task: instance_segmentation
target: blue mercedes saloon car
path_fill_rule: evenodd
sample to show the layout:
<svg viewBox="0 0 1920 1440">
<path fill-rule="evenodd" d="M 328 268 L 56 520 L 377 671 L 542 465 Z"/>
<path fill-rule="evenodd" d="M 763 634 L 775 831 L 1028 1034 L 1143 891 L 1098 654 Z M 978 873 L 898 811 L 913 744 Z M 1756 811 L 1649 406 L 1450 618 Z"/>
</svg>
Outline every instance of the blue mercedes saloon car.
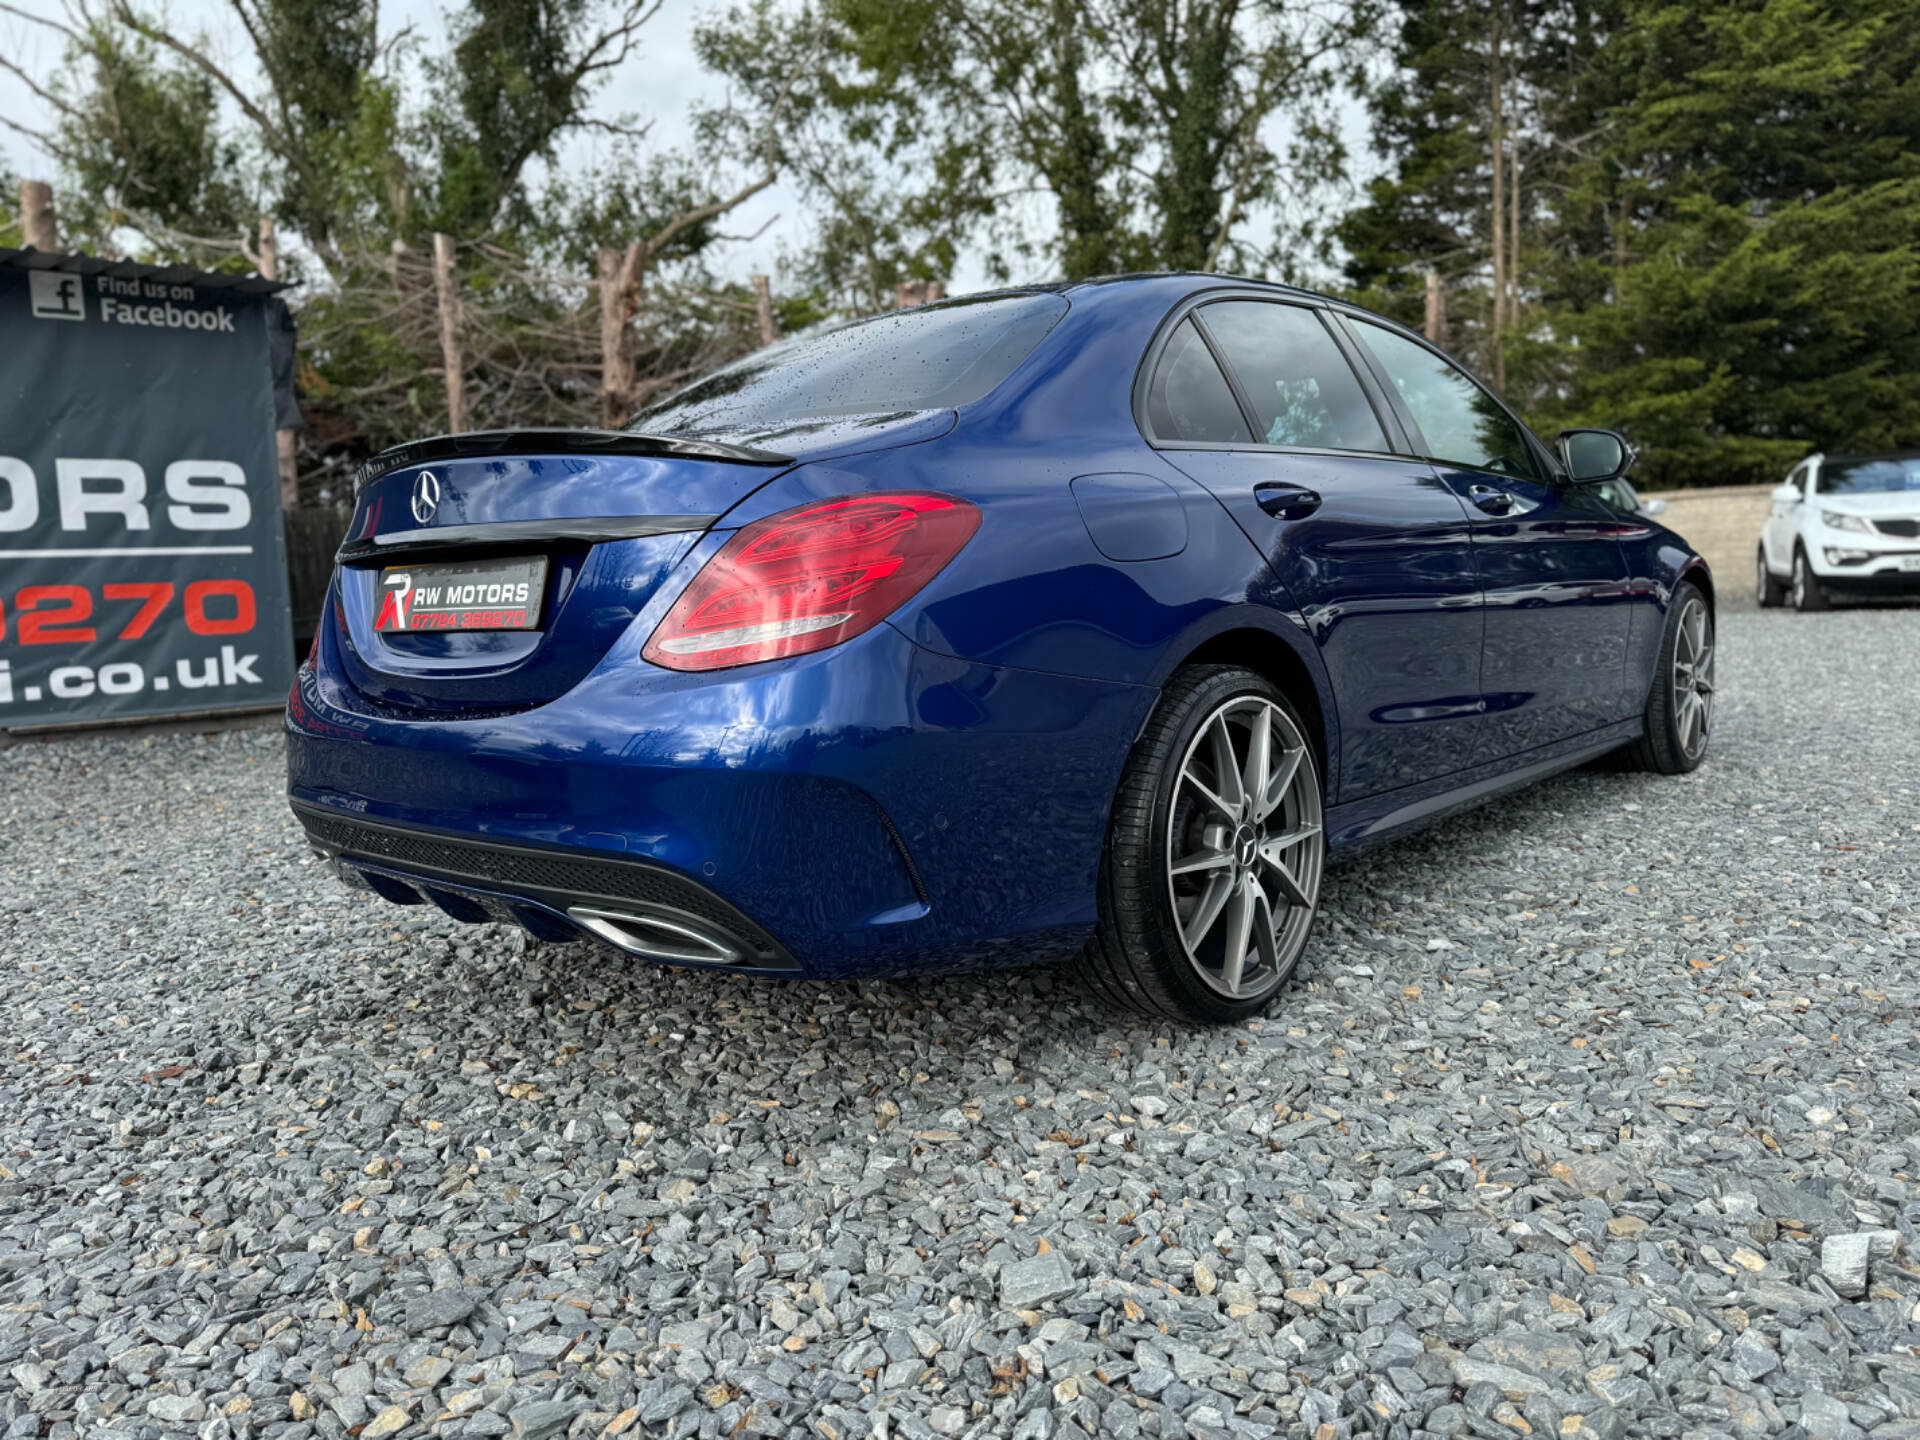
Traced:
<svg viewBox="0 0 1920 1440">
<path fill-rule="evenodd" d="M 320 628 L 288 704 L 290 800 L 312 843 L 349 882 L 468 921 L 510 920 L 548 941 L 595 937 L 633 956 L 680 966 L 827 979 L 1075 958 L 1099 995 L 1155 1014 L 1214 1023 L 1251 1015 L 1274 999 L 1307 945 L 1331 859 L 1608 751 L 1667 774 L 1700 764 L 1714 717 L 1714 587 L 1705 563 L 1677 536 L 1607 498 L 1632 454 L 1612 431 L 1569 431 L 1547 446 L 1469 373 L 1411 331 L 1350 305 L 1295 289 L 1207 275 L 1158 275 L 1012 290 L 889 313 L 757 352 L 643 411 L 622 431 L 526 431 L 442 436 L 390 450 L 365 465 Z"/>
</svg>

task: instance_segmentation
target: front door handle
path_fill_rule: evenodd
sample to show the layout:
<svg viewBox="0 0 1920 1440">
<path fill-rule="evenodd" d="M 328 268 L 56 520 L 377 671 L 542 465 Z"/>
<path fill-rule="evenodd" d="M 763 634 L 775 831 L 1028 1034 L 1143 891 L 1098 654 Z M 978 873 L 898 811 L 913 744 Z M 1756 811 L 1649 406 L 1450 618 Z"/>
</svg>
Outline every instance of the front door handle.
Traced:
<svg viewBox="0 0 1920 1440">
<path fill-rule="evenodd" d="M 1514 503 L 1511 493 L 1494 485 L 1475 483 L 1468 486 L 1467 493 L 1469 501 L 1484 512 L 1495 515 L 1504 515 L 1512 510 Z"/>
<path fill-rule="evenodd" d="M 1297 485 L 1264 482 L 1253 487 L 1256 503 L 1268 514 L 1283 520 L 1297 520 L 1305 518 L 1315 512 L 1322 503 L 1322 498 L 1317 492 Z"/>
</svg>

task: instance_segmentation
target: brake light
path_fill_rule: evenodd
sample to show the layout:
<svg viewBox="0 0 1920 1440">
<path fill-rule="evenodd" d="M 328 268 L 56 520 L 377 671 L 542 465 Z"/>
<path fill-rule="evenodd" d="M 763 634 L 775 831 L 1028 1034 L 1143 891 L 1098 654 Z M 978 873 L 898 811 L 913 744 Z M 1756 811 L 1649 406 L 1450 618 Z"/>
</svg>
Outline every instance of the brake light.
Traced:
<svg viewBox="0 0 1920 1440">
<path fill-rule="evenodd" d="M 981 520 L 978 509 L 965 501 L 934 493 L 889 492 L 836 499 L 783 512 L 743 527 L 707 562 L 656 629 L 643 651 L 646 660 L 679 671 L 714 670 L 813 652 L 842 643 L 878 624 L 931 580 L 973 536 Z"/>
</svg>

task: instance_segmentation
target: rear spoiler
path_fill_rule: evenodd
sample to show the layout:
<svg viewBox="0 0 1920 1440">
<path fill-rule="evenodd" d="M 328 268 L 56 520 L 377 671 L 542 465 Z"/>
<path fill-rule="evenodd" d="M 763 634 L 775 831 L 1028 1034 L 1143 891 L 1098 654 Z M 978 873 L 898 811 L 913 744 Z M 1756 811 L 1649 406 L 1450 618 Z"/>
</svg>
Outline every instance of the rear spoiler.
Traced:
<svg viewBox="0 0 1920 1440">
<path fill-rule="evenodd" d="M 438 436 L 394 446 L 365 461 L 354 474 L 355 495 L 368 483 L 394 471 L 430 461 L 532 454 L 577 454 L 680 458 L 766 466 L 786 466 L 795 463 L 792 456 L 762 449 L 679 436 L 580 428 L 553 427 L 473 432 Z"/>
</svg>

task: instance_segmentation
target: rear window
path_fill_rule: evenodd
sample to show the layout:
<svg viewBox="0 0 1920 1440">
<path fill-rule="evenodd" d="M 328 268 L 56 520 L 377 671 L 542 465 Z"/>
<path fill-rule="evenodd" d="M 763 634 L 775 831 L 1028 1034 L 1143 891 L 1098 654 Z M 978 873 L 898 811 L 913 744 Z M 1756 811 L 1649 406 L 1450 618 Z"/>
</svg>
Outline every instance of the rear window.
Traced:
<svg viewBox="0 0 1920 1440">
<path fill-rule="evenodd" d="M 1164 441 L 1211 443 L 1251 443 L 1251 434 L 1225 377 L 1190 321 L 1182 321 L 1165 347 L 1148 394 L 1148 420 L 1155 437 Z"/>
<path fill-rule="evenodd" d="M 1849 460 L 1827 460 L 1820 465 L 1816 479 L 1816 492 L 1824 494 L 1859 494 L 1920 491 L 1920 455 Z"/>
<path fill-rule="evenodd" d="M 631 418 L 625 429 L 647 432 L 762 430 L 802 420 L 961 406 L 987 395 L 1033 350 L 1070 307 L 1056 293 L 969 298 L 889 313 L 770 347 L 709 375 Z"/>
</svg>

